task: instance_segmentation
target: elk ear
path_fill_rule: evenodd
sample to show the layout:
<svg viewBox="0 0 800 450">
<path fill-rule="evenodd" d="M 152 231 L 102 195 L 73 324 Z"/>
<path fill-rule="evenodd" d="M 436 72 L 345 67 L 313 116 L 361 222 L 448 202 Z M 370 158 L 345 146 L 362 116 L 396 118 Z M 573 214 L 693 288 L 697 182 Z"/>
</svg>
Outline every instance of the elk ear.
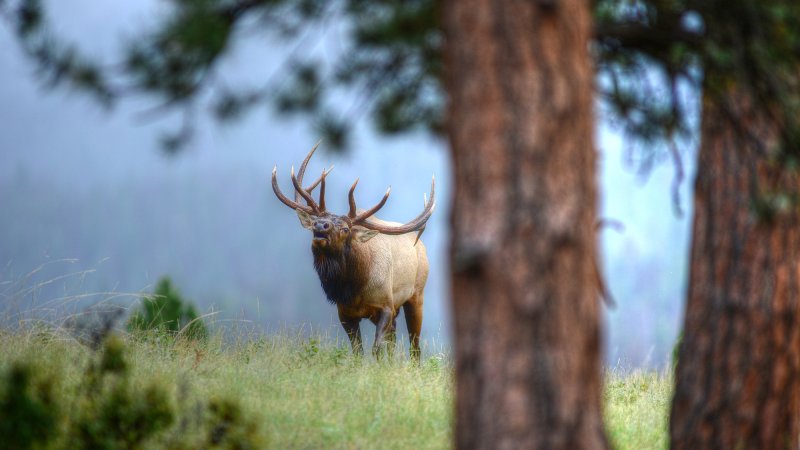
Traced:
<svg viewBox="0 0 800 450">
<path fill-rule="evenodd" d="M 297 214 L 302 226 L 307 229 L 312 229 L 313 225 L 313 220 L 311 216 L 306 212 L 298 208 L 296 211 Z"/>
<path fill-rule="evenodd" d="M 357 241 L 363 243 L 368 241 L 380 233 L 374 230 L 366 229 L 354 229 L 355 233 L 355 237 Z"/>
</svg>

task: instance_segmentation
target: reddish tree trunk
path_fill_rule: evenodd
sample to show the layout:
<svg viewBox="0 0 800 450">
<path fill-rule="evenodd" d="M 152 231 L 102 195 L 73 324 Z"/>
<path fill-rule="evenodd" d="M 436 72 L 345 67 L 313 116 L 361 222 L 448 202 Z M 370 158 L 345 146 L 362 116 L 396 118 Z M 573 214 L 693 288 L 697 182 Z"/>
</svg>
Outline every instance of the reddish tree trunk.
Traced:
<svg viewBox="0 0 800 450">
<path fill-rule="evenodd" d="M 795 193 L 800 187 L 797 171 L 784 170 L 771 156 L 770 146 L 775 144 L 775 129 L 763 113 L 751 107 L 744 98 L 731 93 L 729 102 L 739 110 L 722 110 L 720 106 L 707 101 L 704 106 L 699 167 L 695 190 L 694 237 L 691 258 L 691 273 L 684 333 L 676 373 L 676 387 L 670 426 L 672 447 L 678 449 L 797 449 L 800 432 L 800 225 L 796 206 L 787 198 L 782 212 L 780 192 Z"/>
<path fill-rule="evenodd" d="M 451 0 L 443 8 L 446 37 L 446 85 L 450 100 L 447 124 L 455 171 L 451 253 L 457 385 L 456 442 L 458 448 L 573 449 L 607 448 L 601 415 L 599 304 L 593 280 L 595 197 L 595 163 L 593 107 L 593 70 L 588 49 L 590 17 L 587 3 L 581 0 L 502 1 L 482 0 Z"/>
</svg>

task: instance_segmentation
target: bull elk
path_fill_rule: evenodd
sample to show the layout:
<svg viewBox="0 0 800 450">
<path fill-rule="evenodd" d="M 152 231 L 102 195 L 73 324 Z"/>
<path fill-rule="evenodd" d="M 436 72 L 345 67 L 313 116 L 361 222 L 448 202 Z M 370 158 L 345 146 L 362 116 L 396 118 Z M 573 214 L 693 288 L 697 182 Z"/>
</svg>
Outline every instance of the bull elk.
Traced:
<svg viewBox="0 0 800 450">
<path fill-rule="evenodd" d="M 425 200 L 423 212 L 406 224 L 385 221 L 372 217 L 385 205 L 390 193 L 391 187 L 376 205 L 367 210 L 357 209 L 354 194 L 358 179 L 352 184 L 348 194 L 349 208 L 347 215 L 337 215 L 327 211 L 325 203 L 325 179 L 330 170 L 324 170 L 319 178 L 305 189 L 301 184 L 309 161 L 317 148 L 317 143 L 303 160 L 296 177 L 292 166 L 291 179 L 295 192 L 293 201 L 281 192 L 276 180 L 277 166 L 272 171 L 272 189 L 282 203 L 295 210 L 303 227 L 313 232 L 311 245 L 315 268 L 328 301 L 336 305 L 339 319 L 350 341 L 355 354 L 363 353 L 359 321 L 369 319 L 376 327 L 375 342 L 372 352 L 378 356 L 385 341 L 393 348 L 395 341 L 396 318 L 402 306 L 409 334 L 411 357 L 418 360 L 420 355 L 419 341 L 423 316 L 423 291 L 427 280 L 429 267 L 425 247 L 419 239 L 435 207 L 435 179 L 431 185 L 430 200 Z M 319 185 L 319 203 L 314 200 L 311 193 Z"/>
</svg>

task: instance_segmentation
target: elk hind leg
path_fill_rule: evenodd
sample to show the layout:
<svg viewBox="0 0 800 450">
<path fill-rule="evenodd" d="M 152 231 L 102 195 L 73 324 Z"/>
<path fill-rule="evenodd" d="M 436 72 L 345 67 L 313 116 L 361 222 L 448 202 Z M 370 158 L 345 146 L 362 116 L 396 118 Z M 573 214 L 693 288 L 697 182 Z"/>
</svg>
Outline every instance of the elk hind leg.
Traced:
<svg viewBox="0 0 800 450">
<path fill-rule="evenodd" d="M 409 336 L 410 346 L 410 355 L 414 361 L 419 362 L 421 354 L 419 342 L 420 338 L 423 315 L 423 297 L 421 293 L 416 295 L 403 305 L 403 308 Z"/>
<path fill-rule="evenodd" d="M 394 331 L 393 327 L 394 323 L 394 313 L 389 309 L 383 309 L 377 316 L 374 321 L 376 328 L 375 340 L 373 346 L 373 355 L 377 358 L 381 358 L 382 350 L 386 344 L 394 342 Z"/>
</svg>

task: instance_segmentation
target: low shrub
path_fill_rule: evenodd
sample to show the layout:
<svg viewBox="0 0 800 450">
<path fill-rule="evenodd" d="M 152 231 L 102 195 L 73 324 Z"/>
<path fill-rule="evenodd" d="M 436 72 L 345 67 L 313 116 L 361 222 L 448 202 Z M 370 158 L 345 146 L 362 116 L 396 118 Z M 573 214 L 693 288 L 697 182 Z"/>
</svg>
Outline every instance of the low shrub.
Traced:
<svg viewBox="0 0 800 450">
<path fill-rule="evenodd" d="M 57 376 L 36 366 L 42 363 L 30 358 L 13 362 L 0 378 L 0 449 L 129 449 L 152 448 L 187 449 L 193 448 L 226 449 L 264 448 L 266 441 L 258 424 L 247 415 L 236 400 L 223 397 L 195 402 L 190 408 L 176 408 L 173 390 L 158 379 L 140 380 L 132 375 L 125 342 L 119 336 L 111 335 L 98 351 L 90 353 L 77 382 L 70 386 L 62 386 Z M 184 390 L 181 395 L 192 397 Z"/>
<path fill-rule="evenodd" d="M 169 277 L 162 277 L 158 282 L 153 294 L 144 298 L 139 309 L 133 312 L 128 322 L 128 330 L 132 332 L 147 330 L 155 330 L 163 332 L 168 332 L 174 335 L 179 333 L 183 336 L 192 339 L 205 339 L 209 336 L 207 329 L 192 303 L 183 298 Z"/>
</svg>

